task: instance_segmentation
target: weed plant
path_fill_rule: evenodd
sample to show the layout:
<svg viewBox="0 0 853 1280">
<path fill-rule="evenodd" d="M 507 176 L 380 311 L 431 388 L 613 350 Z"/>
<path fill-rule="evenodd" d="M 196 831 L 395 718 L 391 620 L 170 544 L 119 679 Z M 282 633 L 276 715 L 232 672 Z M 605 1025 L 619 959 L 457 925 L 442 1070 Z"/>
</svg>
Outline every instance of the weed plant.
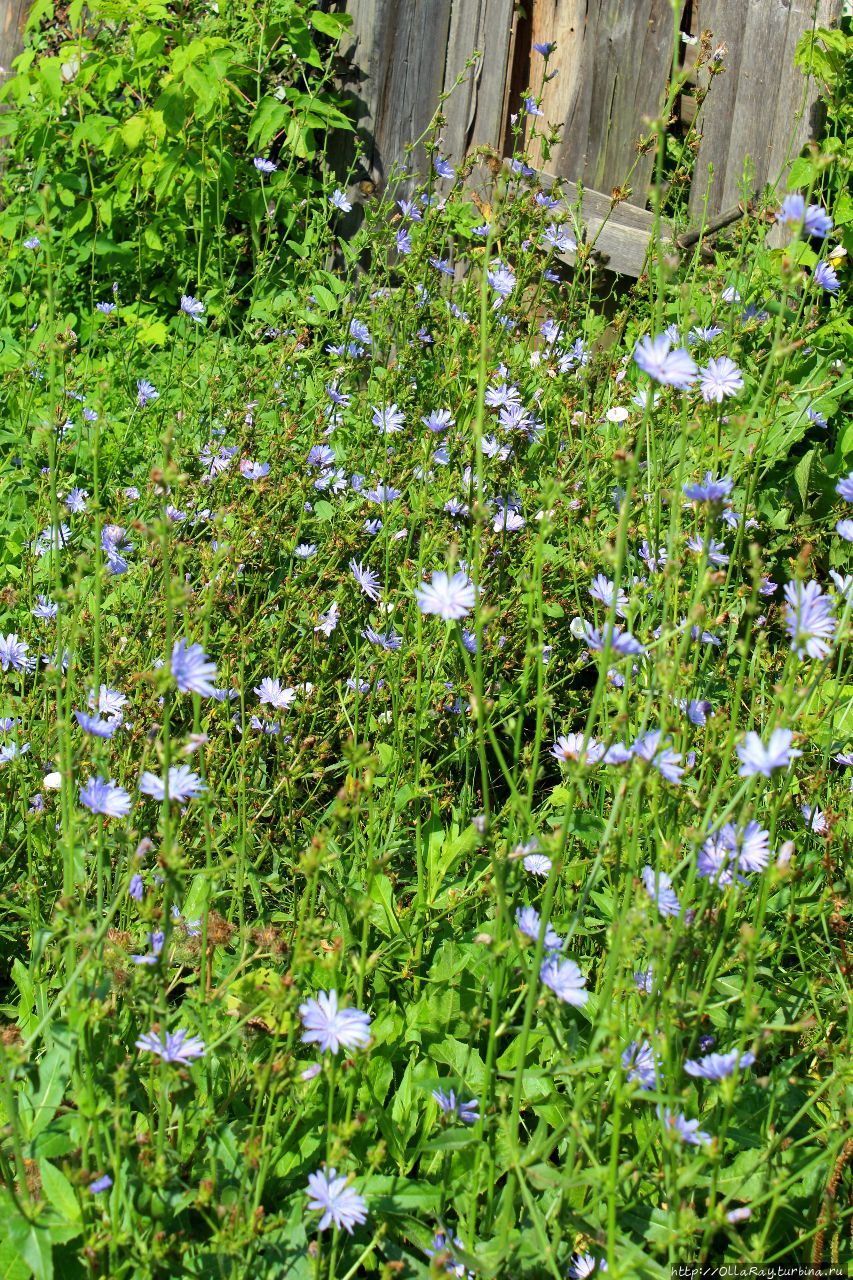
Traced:
<svg viewBox="0 0 853 1280">
<path fill-rule="evenodd" d="M 507 167 L 444 157 L 440 113 L 426 141 L 429 175 L 398 174 L 384 192 L 358 202 L 318 157 L 296 185 L 286 151 L 233 145 L 234 184 L 299 205 L 302 253 L 288 248 L 276 208 L 256 225 L 262 249 L 230 291 L 221 235 L 190 201 L 173 256 L 139 192 L 136 270 L 103 271 L 103 215 L 56 216 L 65 181 L 14 146 L 9 155 L 2 396 L 0 853 L 4 882 L 0 1259 L 3 1277 L 305 1277 L 666 1277 L 679 1262 L 850 1262 L 849 860 L 853 714 L 850 644 L 853 463 L 845 249 L 853 251 L 844 154 L 830 147 L 797 161 L 796 190 L 766 195 L 714 248 L 681 254 L 654 233 L 643 277 L 604 309 L 605 280 L 576 211 L 516 154 Z M 172 58 L 181 13 L 141 7 L 143 48 Z M 113 53 L 99 28 L 83 62 L 90 87 L 107 74 Z M 58 78 L 58 108 L 80 97 L 80 77 Z M 476 165 L 490 174 L 486 200 L 468 195 Z M 23 76 L 45 75 L 44 58 L 31 48 Z M 222 143 L 200 115 L 200 145 Z"/>
</svg>

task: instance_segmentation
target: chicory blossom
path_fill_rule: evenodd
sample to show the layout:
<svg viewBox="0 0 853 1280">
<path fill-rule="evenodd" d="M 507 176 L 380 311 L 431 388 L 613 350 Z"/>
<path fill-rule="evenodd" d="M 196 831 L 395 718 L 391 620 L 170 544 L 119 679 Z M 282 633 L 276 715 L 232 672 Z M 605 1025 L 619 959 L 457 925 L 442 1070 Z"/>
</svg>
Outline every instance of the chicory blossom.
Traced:
<svg viewBox="0 0 853 1280">
<path fill-rule="evenodd" d="M 825 261 L 820 261 L 815 267 L 813 273 L 813 280 L 818 286 L 827 292 L 834 294 L 838 292 L 840 287 L 838 276 L 833 266 L 829 263 Z"/>
<path fill-rule="evenodd" d="M 131 806 L 131 799 L 128 793 L 110 779 L 105 779 L 99 775 L 95 775 L 79 788 L 80 803 L 94 813 L 109 817 L 124 817 L 129 813 Z"/>
<path fill-rule="evenodd" d="M 547 878 L 552 868 L 552 861 L 547 855 L 536 852 L 527 852 L 523 858 L 523 866 L 529 873 L 540 878 Z"/>
<path fill-rule="evenodd" d="M 187 766 L 187 765 L 170 766 L 168 773 L 168 785 L 169 799 L 180 803 L 206 792 L 207 788 L 202 779 Z M 149 771 L 143 771 L 139 784 L 140 793 L 150 796 L 161 803 L 165 798 L 165 787 L 163 778 Z"/>
<path fill-rule="evenodd" d="M 833 615 L 834 603 L 832 597 L 826 596 L 817 581 L 804 582 L 790 582 L 783 588 L 786 601 L 785 612 L 785 627 L 791 638 L 791 648 L 801 660 L 807 655 L 812 658 L 821 660 L 827 657 L 830 651 L 830 644 L 835 635 L 836 621 Z"/>
<path fill-rule="evenodd" d="M 204 313 L 204 304 L 191 295 L 181 295 L 180 310 L 196 322 L 200 321 Z"/>
<path fill-rule="evenodd" d="M 308 1209 L 323 1214 L 317 1228 L 322 1231 L 333 1225 L 338 1229 L 343 1229 L 352 1234 L 353 1226 L 365 1223 L 367 1216 L 367 1205 L 365 1199 L 354 1190 L 346 1176 L 338 1176 L 336 1168 L 321 1170 L 309 1175 L 307 1191 L 309 1198 Z"/>
<path fill-rule="evenodd" d="M 670 877 L 663 871 L 656 871 L 649 864 L 642 868 L 641 877 L 646 891 L 655 903 L 661 916 L 679 916 L 681 908 L 676 894 L 673 889 Z"/>
<path fill-rule="evenodd" d="M 439 616 L 446 621 L 456 621 L 466 617 L 476 605 L 476 588 L 466 572 L 458 569 L 452 576 L 443 571 L 435 571 L 430 582 L 423 582 L 414 592 L 421 613 Z"/>
<path fill-rule="evenodd" d="M 704 479 L 701 483 L 688 483 L 683 485 L 683 492 L 688 499 L 694 502 L 705 502 L 711 504 L 721 503 L 731 494 L 734 484 L 733 478 L 727 476 L 717 477 L 710 471 L 706 471 Z"/>
<path fill-rule="evenodd" d="M 777 222 L 783 225 L 794 227 L 801 225 L 806 236 L 824 239 L 832 229 L 832 220 L 819 204 L 812 204 L 806 207 L 803 195 L 797 192 L 786 195 L 776 215 Z"/>
<path fill-rule="evenodd" d="M 699 372 L 699 384 L 702 397 L 706 403 L 714 402 L 720 404 L 726 398 L 736 395 L 744 386 L 742 374 L 733 360 L 725 355 L 711 360 Z"/>
<path fill-rule="evenodd" d="M 540 969 L 540 979 L 561 1001 L 577 1007 L 582 1007 L 587 1003 L 588 993 L 583 989 L 586 984 L 586 978 L 582 973 L 576 962 L 570 959 L 564 959 L 552 954 L 544 960 Z"/>
<path fill-rule="evenodd" d="M 567 735 L 560 735 L 552 746 L 550 754 L 559 761 L 566 763 L 573 761 L 580 761 L 585 764 L 597 764 L 605 754 L 605 746 L 590 736 L 584 747 L 584 734 L 580 732 L 574 732 Z"/>
<path fill-rule="evenodd" d="M 614 583 L 602 574 L 598 574 L 593 579 L 589 589 L 591 598 L 600 602 L 608 609 L 615 606 L 615 613 L 622 618 L 626 617 L 629 609 L 629 600 L 625 592 L 621 587 L 617 589 Z"/>
<path fill-rule="evenodd" d="M 184 1029 L 180 1029 L 173 1033 L 166 1032 L 164 1039 L 152 1030 L 140 1036 L 134 1045 L 141 1050 L 153 1053 L 165 1062 L 186 1066 L 196 1059 L 204 1056 L 206 1049 L 204 1041 Z"/>
<path fill-rule="evenodd" d="M 474 1099 L 465 1102 L 458 1098 L 453 1088 L 446 1094 L 441 1090 L 432 1090 L 432 1096 L 437 1103 L 442 1113 L 448 1115 L 453 1115 L 464 1123 L 470 1125 L 476 1123 L 480 1118 L 478 1102 Z"/>
<path fill-rule="evenodd" d="M 304 1043 L 317 1043 L 322 1053 L 329 1052 L 336 1055 L 342 1046 L 347 1051 L 368 1046 L 370 1039 L 369 1029 L 371 1020 L 369 1014 L 357 1009 L 339 1007 L 337 991 L 333 989 L 327 993 L 320 990 L 316 998 L 311 998 L 299 1006 L 299 1014 L 305 1029 L 301 1038 Z"/>
<path fill-rule="evenodd" d="M 276 709 L 288 709 L 296 699 L 296 690 L 291 687 L 282 687 L 280 680 L 276 678 L 264 678 L 257 687 L 253 690 L 258 697 L 261 704 L 270 706 Z"/>
<path fill-rule="evenodd" d="M 532 905 L 516 909 L 516 924 L 521 932 L 534 941 L 538 940 L 541 924 L 541 918 L 539 913 Z M 547 951 L 559 951 L 562 946 L 562 940 L 548 922 L 545 929 L 544 940 L 544 945 Z"/>
<path fill-rule="evenodd" d="M 684 768 L 681 764 L 682 755 L 671 748 L 660 730 L 654 730 L 642 735 L 633 745 L 632 749 L 635 756 L 645 760 L 657 770 L 665 780 L 675 785 L 680 783 Z"/>
<path fill-rule="evenodd" d="M 103 739 L 111 739 L 122 723 L 120 716 L 103 719 L 99 716 L 94 716 L 82 711 L 75 710 L 74 715 L 80 727 L 88 735 Z"/>
<path fill-rule="evenodd" d="M 647 335 L 643 337 L 634 349 L 634 360 L 640 368 L 656 381 L 664 385 L 672 386 L 679 390 L 686 391 L 696 379 L 698 371 L 695 361 L 685 348 L 673 348 L 670 338 L 664 334 L 653 338 Z"/>
<path fill-rule="evenodd" d="M 216 664 L 208 658 L 200 644 L 196 643 L 191 644 L 182 637 L 173 646 L 171 657 L 171 675 L 181 693 L 191 692 L 204 697 L 214 697 L 215 690 L 213 682 L 217 676 Z"/>
<path fill-rule="evenodd" d="M 667 1130 L 686 1144 L 698 1146 L 711 1141 L 710 1135 L 699 1129 L 699 1120 L 689 1120 L 682 1114 L 676 1114 L 667 1108 L 662 1115 Z"/>
<path fill-rule="evenodd" d="M 391 434 L 401 431 L 405 422 L 405 415 L 398 408 L 397 403 L 392 403 L 388 408 L 373 407 L 373 425 L 377 426 L 383 434 Z"/>
<path fill-rule="evenodd" d="M 745 777 L 761 775 L 769 778 L 774 770 L 787 768 L 794 759 L 802 755 L 801 751 L 792 748 L 793 730 L 778 728 L 773 731 L 766 748 L 757 733 L 752 730 L 746 734 L 743 742 L 736 748 L 741 764 L 738 776 Z"/>
<path fill-rule="evenodd" d="M 51 621 L 56 618 L 58 611 L 58 605 L 48 597 L 42 594 L 39 594 L 36 605 L 32 610 L 32 615 L 41 621 Z"/>
<path fill-rule="evenodd" d="M 656 1085 L 659 1065 L 651 1045 L 647 1039 L 640 1043 L 633 1041 L 624 1051 L 621 1059 L 623 1068 L 626 1070 L 628 1083 L 637 1083 L 641 1089 L 646 1090 L 654 1089 Z"/>
<path fill-rule="evenodd" d="M 377 574 L 353 558 L 349 563 L 349 567 L 361 591 L 370 599 L 375 602 L 380 600 L 381 594 L 380 582 Z"/>
<path fill-rule="evenodd" d="M 592 1253 L 577 1253 L 572 1256 L 571 1263 L 567 1272 L 568 1280 L 588 1280 L 588 1278 L 597 1274 L 606 1273 L 608 1269 L 606 1260 L 602 1258 L 596 1258 Z"/>
<path fill-rule="evenodd" d="M 737 1049 L 724 1054 L 712 1053 L 697 1060 L 686 1060 L 685 1065 L 685 1071 L 690 1075 L 696 1078 L 702 1078 L 712 1081 L 719 1081 L 731 1075 L 738 1067 L 742 1070 L 751 1066 L 755 1061 L 755 1055 L 750 1052 L 739 1054 Z"/>
<path fill-rule="evenodd" d="M 5 673 L 11 668 L 16 671 L 21 672 L 29 669 L 28 648 L 28 643 L 19 639 L 17 633 L 10 633 L 5 636 L 0 635 L 0 666 Z"/>
</svg>

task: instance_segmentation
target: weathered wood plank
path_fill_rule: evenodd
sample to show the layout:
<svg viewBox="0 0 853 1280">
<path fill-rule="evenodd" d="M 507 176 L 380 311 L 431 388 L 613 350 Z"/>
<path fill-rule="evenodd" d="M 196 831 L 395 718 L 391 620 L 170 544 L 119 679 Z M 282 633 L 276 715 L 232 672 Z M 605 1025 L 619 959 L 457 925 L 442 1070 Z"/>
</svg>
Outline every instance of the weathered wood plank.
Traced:
<svg viewBox="0 0 853 1280">
<path fill-rule="evenodd" d="M 0 0 L 0 80 L 7 78 L 10 73 L 13 60 L 23 49 L 23 34 L 30 5 L 30 0 Z"/>
<path fill-rule="evenodd" d="M 465 82 L 454 90 L 443 109 L 447 122 L 444 132 L 445 151 L 454 163 L 460 163 L 471 150 L 483 144 L 499 149 L 503 131 L 510 46 L 513 28 L 514 0 L 452 0 L 444 77 L 444 92 L 449 91 L 476 49 L 482 54 L 476 66 L 468 70 Z"/>
<path fill-rule="evenodd" d="M 405 148 L 425 131 L 436 109 L 443 86 L 452 0 L 348 0 L 346 7 L 354 21 L 341 50 L 349 65 L 342 77 L 343 87 L 349 90 L 360 108 L 359 129 L 366 146 L 366 161 L 372 179 L 380 184 L 386 179 L 393 163 L 403 161 Z M 422 171 L 426 162 L 422 148 L 413 154 L 413 165 Z"/>
<path fill-rule="evenodd" d="M 610 196 L 592 188 L 582 187 L 580 217 L 585 229 L 587 242 L 595 241 L 595 251 L 608 270 L 637 278 L 642 272 L 653 230 L 654 218 L 650 212 L 627 203 L 621 203 L 613 208 Z M 536 179 L 543 189 L 549 190 L 558 182 L 566 205 L 574 207 L 581 192 L 578 184 L 543 171 L 537 173 Z M 661 240 L 671 240 L 673 232 L 669 223 L 661 221 Z M 569 264 L 574 264 L 574 254 L 558 255 Z"/>
<path fill-rule="evenodd" d="M 533 0 L 533 42 L 557 40 L 557 50 L 552 60 L 560 73 L 543 88 L 544 120 L 563 122 L 561 141 L 547 162 L 549 170 L 606 191 L 622 184 L 636 159 L 637 163 L 630 182 L 633 192 L 632 203 L 645 206 L 653 159 L 651 153 L 637 159 L 636 143 L 661 108 L 671 67 L 674 39 L 673 14 L 668 0 Z M 531 67 L 532 88 L 538 89 L 539 71 L 535 63 Z"/>
<path fill-rule="evenodd" d="M 794 50 L 800 37 L 813 24 L 830 27 L 840 16 L 841 0 L 749 0 L 700 0 L 699 19 L 702 28 L 712 30 L 715 44 L 725 44 L 724 73 L 715 76 L 700 116 L 701 141 L 691 193 L 690 210 L 695 219 L 701 216 L 707 191 L 709 218 L 738 201 L 746 157 L 752 170 L 750 195 L 783 176 L 785 168 L 809 138 L 815 136 L 817 89 L 793 65 Z M 708 166 L 713 165 L 713 178 L 708 189 Z"/>
</svg>

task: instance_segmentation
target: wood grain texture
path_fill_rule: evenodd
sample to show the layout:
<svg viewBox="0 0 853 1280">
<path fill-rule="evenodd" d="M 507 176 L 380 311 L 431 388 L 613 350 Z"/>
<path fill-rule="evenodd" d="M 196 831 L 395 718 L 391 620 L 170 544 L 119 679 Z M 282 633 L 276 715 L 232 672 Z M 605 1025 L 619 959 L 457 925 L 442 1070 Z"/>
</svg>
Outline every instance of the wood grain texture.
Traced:
<svg viewBox="0 0 853 1280">
<path fill-rule="evenodd" d="M 627 203 L 621 203 L 613 208 L 610 196 L 592 188 L 583 187 L 582 194 L 578 184 L 542 171 L 537 176 L 538 182 L 546 191 L 558 183 L 565 203 L 574 207 L 581 193 L 580 214 L 587 243 L 595 241 L 595 252 L 608 270 L 637 278 L 643 270 L 654 224 L 653 215 L 646 210 Z M 661 239 L 665 241 L 672 239 L 672 227 L 663 220 L 661 226 Z M 561 258 L 570 264 L 574 263 L 574 254 L 560 254 Z"/>
<path fill-rule="evenodd" d="M 372 179 L 382 184 L 394 163 L 404 160 L 405 147 L 425 131 L 436 109 L 443 88 L 452 0 L 349 0 L 345 7 L 354 20 L 341 51 L 349 66 L 342 76 L 343 85 L 356 101 L 359 112 L 359 129 L 366 147 L 366 161 Z M 415 167 L 422 170 L 426 161 L 422 149 L 418 149 L 411 160 Z"/>
<path fill-rule="evenodd" d="M 787 166 L 818 127 L 816 86 L 793 65 L 797 41 L 811 25 L 830 26 L 840 17 L 841 0 L 731 0 L 699 0 L 699 21 L 703 30 L 712 30 L 715 44 L 725 44 L 724 72 L 714 77 L 700 117 L 701 142 L 691 192 L 690 209 L 694 219 L 701 216 L 707 191 L 707 213 L 710 218 L 739 200 L 745 163 L 749 166 L 750 195 L 783 177 Z M 708 166 L 714 166 L 709 190 Z"/>
<path fill-rule="evenodd" d="M 543 118 L 563 123 L 561 142 L 546 162 L 539 158 L 553 172 L 607 191 L 622 184 L 637 157 L 636 144 L 662 106 L 671 66 L 674 38 L 673 15 L 669 0 L 533 0 L 533 43 L 556 39 L 558 48 L 552 60 L 560 73 L 543 88 Z M 651 154 L 639 158 L 631 178 L 632 202 L 644 206 L 652 167 Z M 531 88 L 539 90 L 541 60 L 531 64 Z"/>
<path fill-rule="evenodd" d="M 501 144 L 506 106 L 506 93 L 514 10 L 513 0 L 452 0 L 443 87 L 445 92 L 450 91 L 458 76 L 465 74 L 465 82 L 457 87 L 445 104 L 444 112 L 447 122 L 443 135 L 445 151 L 454 163 L 460 163 L 471 150 L 484 144 L 498 149 Z M 476 66 L 465 71 L 466 63 L 477 49 L 482 55 Z"/>
<path fill-rule="evenodd" d="M 14 58 L 21 52 L 23 45 L 23 33 L 30 5 L 28 0 L 0 0 L 0 79 L 4 79 L 9 75 Z"/>
</svg>

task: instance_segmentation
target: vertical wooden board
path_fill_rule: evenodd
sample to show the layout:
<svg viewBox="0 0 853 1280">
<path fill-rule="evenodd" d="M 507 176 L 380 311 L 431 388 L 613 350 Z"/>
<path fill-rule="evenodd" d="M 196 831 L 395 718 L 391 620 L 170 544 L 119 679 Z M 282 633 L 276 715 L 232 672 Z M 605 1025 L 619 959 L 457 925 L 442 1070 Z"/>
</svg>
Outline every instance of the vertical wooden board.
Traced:
<svg viewBox="0 0 853 1280">
<path fill-rule="evenodd" d="M 716 45 L 724 42 L 723 32 L 728 33 L 725 71 L 710 80 L 705 67 L 697 73 L 698 87 L 710 90 L 701 109 L 699 129 L 701 137 L 690 194 L 690 210 L 693 220 L 702 215 L 706 194 L 708 201 L 708 217 L 712 218 L 723 209 L 721 190 L 731 134 L 731 122 L 734 109 L 743 42 L 737 35 L 746 16 L 742 0 L 699 0 L 698 24 L 700 31 L 711 31 Z M 709 165 L 713 165 L 713 174 L 709 176 Z M 756 0 L 761 5 L 768 0 Z"/>
<path fill-rule="evenodd" d="M 460 163 L 469 151 L 484 144 L 500 149 L 503 131 L 506 89 L 513 24 L 514 0 L 452 0 L 444 77 L 444 91 L 449 92 L 459 76 L 465 74 L 465 82 L 454 89 L 443 109 L 447 122 L 444 132 L 445 150 L 454 163 Z M 482 53 L 478 63 L 466 71 L 466 63 L 477 49 Z"/>
<path fill-rule="evenodd" d="M 768 158 L 768 181 L 773 182 L 782 177 L 790 164 L 810 138 L 816 138 L 822 126 L 822 111 L 818 96 L 818 87 L 813 79 L 805 75 L 794 63 L 796 47 L 802 35 L 813 27 L 832 27 L 840 21 L 842 10 L 842 0 L 818 0 L 816 7 L 812 0 L 792 0 L 791 9 L 782 56 L 782 72 L 779 78 L 779 91 L 776 104 L 777 120 L 790 120 L 792 137 L 786 137 L 783 129 L 774 129 L 771 134 Z"/>
<path fill-rule="evenodd" d="M 371 176 L 376 183 L 385 181 L 392 165 L 404 159 L 405 147 L 425 131 L 437 107 L 443 87 L 451 0 L 347 0 L 346 9 L 354 20 L 341 51 L 349 66 L 341 77 L 343 86 L 355 99 L 361 112 L 357 125 L 366 143 L 366 159 Z M 411 160 L 416 168 L 423 169 L 426 157 L 420 147 Z"/>
<path fill-rule="evenodd" d="M 739 201 L 746 157 L 750 160 L 752 193 L 783 176 L 786 165 L 813 133 L 817 89 L 793 64 L 795 44 L 816 17 L 818 25 L 830 25 L 840 14 L 840 0 L 752 0 L 745 6 L 741 0 L 700 0 L 699 17 L 702 29 L 713 31 L 714 43 L 726 45 L 723 74 L 714 77 L 700 117 L 701 142 L 691 194 L 690 211 L 697 219 L 702 213 L 708 182 L 708 165 L 714 165 L 707 207 L 710 218 Z"/>
<path fill-rule="evenodd" d="M 558 76 L 545 87 L 543 108 L 545 119 L 563 122 L 561 142 L 546 167 L 571 180 L 582 180 L 604 191 L 622 184 L 637 160 L 631 179 L 634 204 L 645 205 L 653 160 L 651 153 L 637 159 L 636 144 L 662 105 L 671 66 L 674 40 L 673 13 L 668 0 L 533 0 L 533 42 L 555 39 L 559 45 L 552 64 L 560 68 Z M 535 65 L 531 77 L 536 88 Z"/>
<path fill-rule="evenodd" d="M 11 65 L 14 59 L 23 49 L 23 34 L 30 6 L 29 0 L 0 0 L 0 80 L 7 78 L 11 71 Z"/>
<path fill-rule="evenodd" d="M 528 84 L 536 94 L 541 93 L 544 122 L 562 123 L 571 121 L 571 135 L 563 128 L 561 141 L 551 160 L 545 158 L 541 147 L 534 145 L 531 149 L 532 163 L 576 180 L 583 172 L 570 173 L 570 167 L 585 164 L 587 132 L 589 117 L 591 43 L 592 35 L 586 12 L 586 0 L 534 0 L 532 15 L 532 43 L 556 42 L 557 48 L 549 65 L 559 73 L 543 86 L 542 81 L 544 63 L 540 54 L 530 51 Z M 518 110 L 518 103 L 512 103 L 512 111 Z M 563 160 L 561 170 L 555 167 Z"/>
</svg>

